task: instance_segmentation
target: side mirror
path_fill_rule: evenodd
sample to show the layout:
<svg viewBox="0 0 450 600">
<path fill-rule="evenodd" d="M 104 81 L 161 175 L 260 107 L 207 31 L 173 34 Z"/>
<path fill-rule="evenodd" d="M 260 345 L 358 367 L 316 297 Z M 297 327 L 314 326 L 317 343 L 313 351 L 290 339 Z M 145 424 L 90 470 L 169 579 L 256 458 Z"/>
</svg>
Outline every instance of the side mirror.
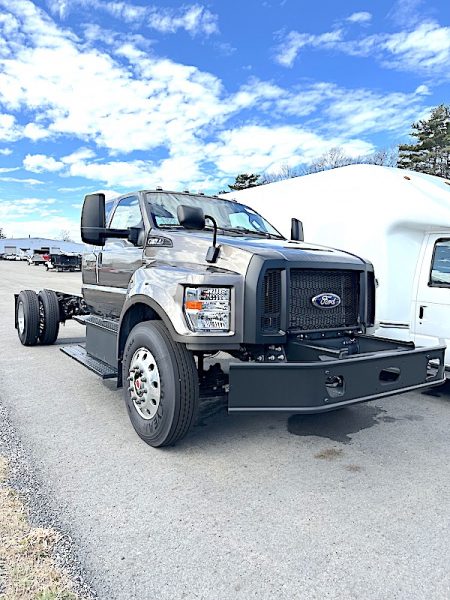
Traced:
<svg viewBox="0 0 450 600">
<path fill-rule="evenodd" d="M 85 196 L 81 216 L 81 238 L 84 243 L 103 246 L 105 242 L 105 195 L 101 193 L 96 194 L 90 194 Z"/>
<path fill-rule="evenodd" d="M 291 218 L 291 240 L 296 241 L 304 241 L 304 237 L 303 226 L 302 221 L 299 220 L 295 218 Z"/>
<path fill-rule="evenodd" d="M 204 229 L 205 225 L 205 216 L 203 211 L 201 208 L 190 206 L 184 205 L 180 205 L 177 209 L 177 214 L 180 225 L 187 229 L 198 230 Z"/>
</svg>

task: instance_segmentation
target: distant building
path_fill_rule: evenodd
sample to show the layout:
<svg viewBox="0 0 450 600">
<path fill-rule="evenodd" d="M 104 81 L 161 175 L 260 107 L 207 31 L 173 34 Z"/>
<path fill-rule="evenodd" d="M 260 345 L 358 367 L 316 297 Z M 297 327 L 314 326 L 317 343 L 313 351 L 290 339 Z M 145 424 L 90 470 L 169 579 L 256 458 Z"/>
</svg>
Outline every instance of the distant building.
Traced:
<svg viewBox="0 0 450 600">
<path fill-rule="evenodd" d="M 86 251 L 86 245 L 74 242 L 34 237 L 28 238 L 12 238 L 0 239 L 0 254 L 8 253 L 13 254 L 18 254 L 24 252 L 28 254 L 32 254 L 36 252 L 47 252 L 52 253 L 67 252 L 82 253 Z"/>
</svg>

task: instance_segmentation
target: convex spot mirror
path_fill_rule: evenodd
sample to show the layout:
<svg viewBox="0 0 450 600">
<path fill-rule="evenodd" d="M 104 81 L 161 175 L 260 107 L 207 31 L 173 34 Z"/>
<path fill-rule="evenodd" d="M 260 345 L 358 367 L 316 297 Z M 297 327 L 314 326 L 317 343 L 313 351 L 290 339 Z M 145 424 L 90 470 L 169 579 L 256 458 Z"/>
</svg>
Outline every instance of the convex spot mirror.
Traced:
<svg viewBox="0 0 450 600">
<path fill-rule="evenodd" d="M 201 230 L 205 228 L 205 216 L 202 208 L 185 205 L 180 205 L 177 209 L 177 215 L 180 225 L 187 229 L 197 230 Z"/>
<path fill-rule="evenodd" d="M 293 218 L 291 220 L 291 240 L 294 241 L 299 241 L 303 242 L 304 241 L 304 237 L 303 224 L 299 219 Z"/>
</svg>

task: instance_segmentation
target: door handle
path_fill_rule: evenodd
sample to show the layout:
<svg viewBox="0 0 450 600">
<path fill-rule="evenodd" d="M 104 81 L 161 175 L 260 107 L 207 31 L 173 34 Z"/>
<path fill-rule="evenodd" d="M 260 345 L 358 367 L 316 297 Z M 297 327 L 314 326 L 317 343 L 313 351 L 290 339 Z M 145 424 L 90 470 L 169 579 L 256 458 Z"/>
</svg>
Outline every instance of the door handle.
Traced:
<svg viewBox="0 0 450 600">
<path fill-rule="evenodd" d="M 427 307 L 423 305 L 421 305 L 419 309 L 419 319 L 423 319 L 424 315 L 424 309 Z"/>
</svg>

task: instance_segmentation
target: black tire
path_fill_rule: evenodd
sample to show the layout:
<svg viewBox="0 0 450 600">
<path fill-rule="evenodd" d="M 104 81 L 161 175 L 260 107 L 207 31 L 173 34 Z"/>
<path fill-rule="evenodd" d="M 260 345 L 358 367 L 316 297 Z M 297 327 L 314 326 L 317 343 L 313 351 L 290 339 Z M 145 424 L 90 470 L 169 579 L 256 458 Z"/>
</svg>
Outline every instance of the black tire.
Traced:
<svg viewBox="0 0 450 600">
<path fill-rule="evenodd" d="M 54 343 L 58 336 L 60 321 L 60 312 L 58 299 L 56 293 L 51 290 L 44 289 L 39 293 L 38 297 L 40 308 L 40 327 L 39 340 L 42 345 L 50 345 Z"/>
<path fill-rule="evenodd" d="M 173 341 L 166 327 L 159 320 L 140 323 L 133 328 L 126 341 L 123 358 L 124 399 L 131 422 L 138 435 L 150 446 L 157 447 L 172 445 L 186 435 L 195 421 L 197 415 L 199 390 L 197 370 L 193 355 L 184 345 Z M 143 418 L 132 398 L 133 382 L 129 381 L 131 364 L 140 349 L 147 349 L 153 356 L 158 372 L 160 395 L 157 411 L 153 417 Z"/>
<path fill-rule="evenodd" d="M 39 333 L 40 314 L 39 307 L 39 301 L 36 292 L 29 290 L 24 290 L 19 293 L 17 304 L 17 327 L 18 335 L 22 345 L 28 346 L 32 346 L 37 344 Z M 21 324 L 21 317 L 23 317 L 23 321 Z"/>
</svg>

